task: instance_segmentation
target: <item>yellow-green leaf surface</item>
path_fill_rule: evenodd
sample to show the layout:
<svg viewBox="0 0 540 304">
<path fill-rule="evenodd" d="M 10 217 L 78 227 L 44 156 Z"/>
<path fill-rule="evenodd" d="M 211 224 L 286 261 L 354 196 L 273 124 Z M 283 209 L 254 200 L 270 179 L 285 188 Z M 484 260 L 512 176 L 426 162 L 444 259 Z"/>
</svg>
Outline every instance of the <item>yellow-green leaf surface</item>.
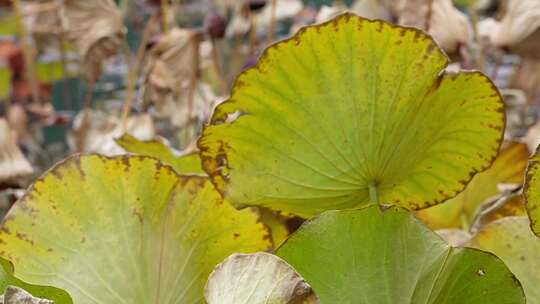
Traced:
<svg viewBox="0 0 540 304">
<path fill-rule="evenodd" d="M 293 37 L 269 47 L 261 57 L 257 65 L 241 74 L 235 82 L 230 99 L 217 107 L 199 142 L 204 168 L 227 199 L 237 206 L 257 205 L 308 216 L 325 210 L 349 208 L 375 201 L 403 206 L 409 209 L 419 209 L 445 201 L 460 192 L 475 173 L 487 169 L 498 152 L 504 125 L 504 106 L 498 91 L 490 80 L 479 72 L 443 73 L 449 61 L 431 37 L 419 30 L 394 26 L 382 21 L 371 21 L 346 13 L 326 23 L 304 28 Z"/>
<path fill-rule="evenodd" d="M 540 237 L 540 149 L 537 149 L 536 153 L 532 156 L 529 162 L 526 175 L 526 179 L 524 187 L 524 192 L 526 209 L 530 220 L 530 225 L 532 230 L 536 235 Z"/>
<path fill-rule="evenodd" d="M 157 158 L 164 163 L 170 165 L 178 172 L 184 174 L 206 174 L 201 167 L 201 162 L 199 154 L 195 152 L 183 155 L 175 154 L 172 149 L 160 140 L 155 140 L 141 141 L 128 134 L 125 134 L 116 140 L 117 144 L 128 152 L 136 154 L 151 156 Z"/>
<path fill-rule="evenodd" d="M 3 67 L 0 63 L 0 100 L 5 99 L 9 97 L 11 81 L 11 72 L 9 68 L 4 66 Z"/>
<path fill-rule="evenodd" d="M 474 217 L 479 206 L 488 199 L 495 196 L 500 193 L 496 185 L 503 183 L 514 184 L 519 184 L 523 183 L 524 177 L 529 155 L 528 149 L 526 145 L 522 143 L 511 142 L 504 146 L 490 168 L 483 172 L 476 175 L 467 186 L 466 189 L 455 197 L 442 204 L 417 212 L 417 216 L 428 225 L 431 229 L 461 228 L 463 224 L 470 224 Z"/>
<path fill-rule="evenodd" d="M 41 82 L 49 84 L 59 80 L 66 76 L 65 74 L 62 62 L 60 61 L 49 61 L 47 62 L 37 62 L 35 68 L 37 79 Z"/>
<path fill-rule="evenodd" d="M 234 252 L 253 252 L 265 250 L 270 246 L 266 229 L 250 210 L 239 211 L 224 202 L 207 178 L 178 176 L 172 169 L 151 158 L 138 156 L 126 156 L 111 158 L 92 155 L 71 158 L 58 165 L 31 186 L 26 195 L 14 205 L 7 215 L 0 232 L 0 254 L 15 264 L 15 276 L 32 284 L 49 285 L 67 290 L 75 303 L 203 303 L 203 289 L 208 275 L 217 264 Z"/>
<path fill-rule="evenodd" d="M 125 134 L 116 140 L 117 144 L 128 152 L 136 154 L 151 156 L 157 158 L 162 162 L 173 167 L 178 173 L 185 174 L 201 174 L 206 176 L 206 173 L 202 170 L 200 156 L 196 152 L 183 155 L 178 155 L 173 152 L 172 148 L 159 140 L 141 141 L 128 134 Z M 280 217 L 269 210 L 261 207 L 259 210 L 261 221 L 270 229 L 273 243 L 275 247 L 279 246 L 289 235 L 287 228 Z"/>
<path fill-rule="evenodd" d="M 7 14 L 3 15 L 0 15 L 0 36 L 14 36 L 18 34 L 18 25 L 17 20 L 14 14 Z"/>
<path fill-rule="evenodd" d="M 529 220 L 525 217 L 507 217 L 491 223 L 481 229 L 473 239 L 469 245 L 487 251 L 491 252 L 501 258 L 516 276 L 522 284 L 526 295 L 528 304 L 540 304 L 540 240 L 531 231 L 529 227 Z"/>
<path fill-rule="evenodd" d="M 393 207 L 383 210 L 377 206 L 370 206 L 358 210 L 328 211 L 305 224 L 278 249 L 277 255 L 293 266 L 312 288 L 323 304 L 486 304 L 511 304 L 525 303 L 525 297 L 519 282 L 501 260 L 493 255 L 476 249 L 452 247 L 426 227 L 409 212 L 401 208 Z"/>
<path fill-rule="evenodd" d="M 38 297 L 54 301 L 55 304 L 68 304 L 72 303 L 70 296 L 64 291 L 57 288 L 45 286 L 39 286 L 28 284 L 20 280 L 13 276 L 13 265 L 8 261 L 4 259 L 0 258 L 0 294 L 5 293 L 8 286 L 15 286 L 23 289 L 35 296 Z"/>
<path fill-rule="evenodd" d="M 269 229 L 271 233 L 273 243 L 275 248 L 279 247 L 287 238 L 289 235 L 289 231 L 285 223 L 286 218 L 268 209 L 264 208 L 257 208 L 260 215 L 261 220 Z"/>
</svg>

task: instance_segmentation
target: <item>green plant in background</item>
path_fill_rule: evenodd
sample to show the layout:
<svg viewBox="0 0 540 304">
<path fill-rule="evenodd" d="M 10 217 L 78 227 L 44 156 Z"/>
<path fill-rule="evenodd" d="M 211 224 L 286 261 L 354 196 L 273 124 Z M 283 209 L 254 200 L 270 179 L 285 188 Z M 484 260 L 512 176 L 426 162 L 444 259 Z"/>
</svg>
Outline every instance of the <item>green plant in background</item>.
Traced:
<svg viewBox="0 0 540 304">
<path fill-rule="evenodd" d="M 48 62 L 36 62 L 36 74 L 37 78 L 40 82 L 50 84 L 63 78 L 64 76 L 64 72 L 61 61 L 52 61 Z M 8 67 L 4 66 L 0 63 L 0 100 L 4 99 L 9 97 L 11 82 L 12 72 Z"/>
<path fill-rule="evenodd" d="M 59 61 L 52 60 L 52 61 L 37 62 L 35 67 L 36 71 L 36 77 L 40 82 L 50 84 L 60 80 L 64 78 L 66 74 L 63 67 L 63 62 Z"/>
<path fill-rule="evenodd" d="M 16 18 L 13 14 L 0 14 L 0 36 L 9 36 L 16 35 L 19 31 Z"/>
<path fill-rule="evenodd" d="M 344 14 L 324 24 L 303 28 L 296 36 L 268 48 L 255 67 L 237 77 L 230 99 L 216 108 L 210 125 L 205 128 L 199 143 L 204 167 L 216 185 L 235 206 L 258 205 L 309 217 L 325 210 L 357 207 L 372 202 L 398 205 L 414 210 L 441 203 L 459 193 L 475 173 L 485 170 L 496 156 L 503 135 L 504 121 L 503 103 L 497 90 L 488 78 L 478 72 L 442 73 L 449 60 L 429 36 L 418 30 L 393 26 L 381 21 L 372 21 L 349 14 Z"/>
<path fill-rule="evenodd" d="M 0 252 L 15 264 L 15 277 L 35 284 L 55 286 L 66 290 L 76 303 L 201 303 L 204 285 L 208 275 L 216 264 L 235 251 L 254 252 L 268 249 L 271 245 L 266 228 L 258 221 L 256 215 L 249 210 L 238 211 L 226 204 L 206 178 L 179 176 L 170 168 L 150 158 L 137 156 L 109 158 L 92 155 L 71 158 L 58 165 L 35 183 L 24 197 L 11 209 L 3 223 L 0 235 Z"/>
<path fill-rule="evenodd" d="M 0 64 L 0 101 L 9 97 L 11 80 L 11 71 L 7 67 Z"/>
</svg>

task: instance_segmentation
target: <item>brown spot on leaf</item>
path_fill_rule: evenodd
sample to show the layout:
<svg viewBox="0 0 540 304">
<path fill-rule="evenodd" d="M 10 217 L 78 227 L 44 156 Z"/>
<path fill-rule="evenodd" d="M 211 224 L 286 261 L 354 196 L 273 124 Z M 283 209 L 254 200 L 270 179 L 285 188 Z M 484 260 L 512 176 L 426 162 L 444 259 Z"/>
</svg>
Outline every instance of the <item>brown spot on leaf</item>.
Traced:
<svg viewBox="0 0 540 304">
<path fill-rule="evenodd" d="M 133 208 L 132 213 L 136 216 L 138 220 L 141 224 L 143 223 L 143 219 L 142 215 L 138 209 L 137 208 Z"/>
<path fill-rule="evenodd" d="M 18 232 L 16 234 L 16 238 L 17 238 L 23 241 L 28 243 L 33 246 L 34 245 L 34 241 L 32 239 L 28 238 L 26 234 Z"/>
</svg>

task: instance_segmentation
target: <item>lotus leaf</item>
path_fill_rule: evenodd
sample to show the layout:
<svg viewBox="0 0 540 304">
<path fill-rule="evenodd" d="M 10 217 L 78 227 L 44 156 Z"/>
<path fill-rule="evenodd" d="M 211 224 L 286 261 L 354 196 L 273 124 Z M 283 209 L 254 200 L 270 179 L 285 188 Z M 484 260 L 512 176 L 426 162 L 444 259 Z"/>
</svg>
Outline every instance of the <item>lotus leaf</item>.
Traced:
<svg viewBox="0 0 540 304">
<path fill-rule="evenodd" d="M 527 297 L 527 303 L 532 304 L 536 304 L 540 303 L 540 290 L 538 286 L 540 282 L 540 239 L 536 238 L 529 228 L 529 220 L 525 217 L 506 217 L 485 226 L 475 235 L 469 245 L 484 250 L 491 252 L 501 258 L 521 282 Z"/>
<path fill-rule="evenodd" d="M 233 86 L 231 97 L 216 108 L 210 124 L 206 126 L 198 143 L 204 168 L 227 200 L 238 207 L 257 205 L 305 216 L 309 216 L 326 210 L 352 208 L 372 202 L 397 205 L 416 210 L 440 203 L 458 194 L 476 173 L 485 170 L 497 155 L 504 129 L 504 106 L 499 93 L 491 81 L 479 72 L 445 73 L 448 59 L 431 37 L 419 30 L 391 25 L 380 20 L 372 21 L 347 13 L 328 22 L 303 28 L 294 36 L 268 48 L 254 67 L 242 73 Z"/>
<path fill-rule="evenodd" d="M 4 220 L 0 233 L 0 254 L 15 264 L 15 276 L 29 283 L 59 287 L 67 291 L 76 303 L 203 303 L 203 289 L 208 275 L 217 264 L 234 252 L 255 252 L 268 249 L 271 245 L 266 228 L 250 210 L 238 211 L 225 202 L 206 177 L 180 176 L 171 168 L 151 158 L 139 156 L 125 156 L 110 158 L 95 155 L 71 157 L 55 167 L 34 183 L 25 195 L 11 209 Z"/>
<path fill-rule="evenodd" d="M 277 254 L 292 266 L 310 284 L 322 303 L 388 304 L 423 303 L 441 304 L 506 303 L 525 303 L 525 297 L 519 282 L 501 260 L 493 255 L 476 249 L 453 247 L 449 245 L 415 218 L 410 212 L 398 207 L 382 209 L 378 206 L 370 206 L 359 210 L 329 211 L 306 223 L 278 249 Z"/>
</svg>

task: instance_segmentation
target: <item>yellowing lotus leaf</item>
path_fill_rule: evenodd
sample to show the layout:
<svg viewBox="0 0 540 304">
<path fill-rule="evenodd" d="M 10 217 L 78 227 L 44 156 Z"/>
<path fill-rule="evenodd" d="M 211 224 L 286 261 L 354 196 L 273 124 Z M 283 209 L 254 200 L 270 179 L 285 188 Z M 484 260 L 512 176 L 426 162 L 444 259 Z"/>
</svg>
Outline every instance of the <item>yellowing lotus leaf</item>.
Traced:
<svg viewBox="0 0 540 304">
<path fill-rule="evenodd" d="M 204 168 L 227 199 L 236 206 L 256 205 L 307 216 L 326 210 L 356 207 L 371 202 L 399 205 L 414 210 L 440 203 L 458 194 L 475 174 L 486 169 L 498 152 L 504 126 L 504 106 L 498 91 L 489 79 L 479 72 L 445 73 L 448 59 L 431 38 L 419 30 L 394 26 L 382 21 L 371 21 L 345 13 L 326 23 L 303 28 L 293 37 L 269 47 L 254 67 L 241 74 L 236 81 L 230 98 L 216 108 L 210 125 L 205 128 L 199 142 Z"/>
<path fill-rule="evenodd" d="M 417 216 L 428 225 L 431 229 L 460 228 L 470 225 L 479 208 L 487 199 L 497 196 L 500 192 L 497 186 L 502 183 L 517 184 L 523 183 L 525 170 L 527 165 L 529 154 L 527 146 L 522 143 L 512 142 L 504 146 L 490 168 L 483 172 L 476 175 L 467 186 L 465 190 L 453 198 L 440 205 L 435 206 L 417 212 Z"/>
<path fill-rule="evenodd" d="M 538 148 L 536 152 L 529 161 L 526 175 L 526 179 L 524 189 L 525 203 L 528 216 L 529 216 L 531 228 L 536 235 L 540 237 L 540 151 Z"/>
<path fill-rule="evenodd" d="M 175 171 L 182 174 L 189 174 L 202 175 L 207 176 L 201 167 L 201 160 L 198 152 L 188 151 L 184 151 L 180 153 L 176 153 L 173 149 L 161 140 L 156 139 L 144 141 L 138 139 L 128 134 L 124 134 L 121 138 L 116 139 L 116 143 L 128 152 L 141 155 L 145 155 L 155 157 L 165 164 L 172 166 Z M 261 221 L 268 227 L 271 233 L 273 243 L 276 248 L 279 245 L 288 237 L 289 233 L 281 217 L 268 209 L 260 208 L 258 211 Z"/>
<path fill-rule="evenodd" d="M 490 252 L 501 258 L 522 284 L 527 298 L 527 303 L 534 304 L 540 303 L 540 290 L 538 287 L 540 280 L 540 240 L 529 230 L 529 220 L 525 217 L 507 217 L 491 223 L 482 228 L 475 236 L 468 245 Z"/>
<path fill-rule="evenodd" d="M 450 246 L 433 232 L 423 225 L 408 211 L 398 207 L 382 209 L 378 206 L 369 206 L 361 209 L 325 212 L 305 224 L 278 249 L 277 254 L 294 268 L 310 285 L 322 303 L 359 304 L 409 304 L 413 303 L 438 304 L 490 304 L 525 303 L 525 297 L 519 282 L 501 260 L 494 255 L 475 249 Z"/>
<path fill-rule="evenodd" d="M 279 247 L 289 236 L 289 230 L 286 224 L 287 217 L 281 214 L 272 211 L 266 208 L 257 208 L 262 222 L 267 226 L 271 233 L 272 239 L 273 244 L 275 248 Z"/>
<path fill-rule="evenodd" d="M 111 158 L 92 155 L 72 157 L 58 165 L 37 181 L 9 212 L 2 225 L 0 233 L 0 254 L 15 264 L 15 276 L 32 284 L 49 285 L 67 290 L 75 303 L 204 303 L 203 290 L 207 277 L 215 265 L 234 252 L 255 252 L 268 249 L 271 245 L 265 228 L 250 210 L 239 211 L 225 203 L 207 178 L 179 176 L 170 168 L 151 158 L 138 156 L 126 156 Z"/>
<path fill-rule="evenodd" d="M 233 254 L 216 267 L 210 276 L 205 289 L 205 297 L 208 304 L 259 304 L 318 303 L 317 299 L 310 287 L 292 267 L 280 258 L 271 254 L 262 252 L 253 254 Z"/>
<path fill-rule="evenodd" d="M 178 172 L 184 174 L 206 174 L 201 167 L 201 161 L 198 153 L 194 152 L 175 153 L 174 150 L 161 140 L 139 140 L 127 133 L 116 139 L 116 143 L 128 152 L 136 154 L 151 156 L 157 158 L 164 163 L 170 165 Z"/>
</svg>

